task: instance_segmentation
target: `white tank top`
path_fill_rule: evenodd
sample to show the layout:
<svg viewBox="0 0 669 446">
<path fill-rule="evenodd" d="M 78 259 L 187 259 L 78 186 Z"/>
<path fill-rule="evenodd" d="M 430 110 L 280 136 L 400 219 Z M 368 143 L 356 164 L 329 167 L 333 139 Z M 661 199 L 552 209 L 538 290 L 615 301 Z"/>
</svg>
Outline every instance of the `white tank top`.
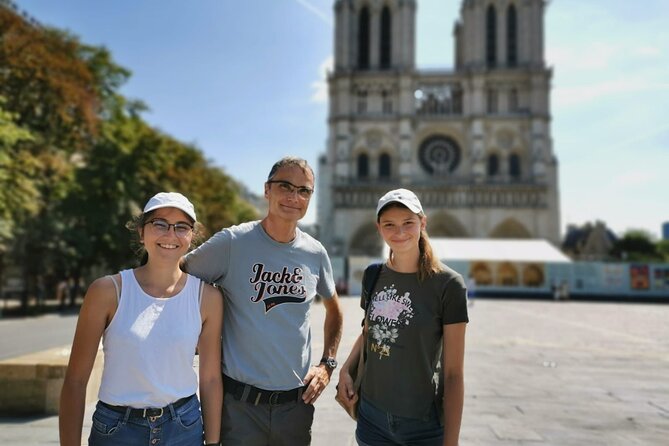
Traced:
<svg viewBox="0 0 669 446">
<path fill-rule="evenodd" d="M 173 297 L 160 299 L 149 296 L 141 289 L 132 270 L 125 270 L 121 273 L 122 283 L 120 297 L 115 315 L 103 335 L 104 364 L 99 399 L 108 404 L 138 408 L 163 407 L 181 398 L 194 394 L 197 389 L 197 376 L 193 368 L 193 360 L 202 325 L 200 310 L 200 280 L 189 274 L 183 289 Z"/>
</svg>

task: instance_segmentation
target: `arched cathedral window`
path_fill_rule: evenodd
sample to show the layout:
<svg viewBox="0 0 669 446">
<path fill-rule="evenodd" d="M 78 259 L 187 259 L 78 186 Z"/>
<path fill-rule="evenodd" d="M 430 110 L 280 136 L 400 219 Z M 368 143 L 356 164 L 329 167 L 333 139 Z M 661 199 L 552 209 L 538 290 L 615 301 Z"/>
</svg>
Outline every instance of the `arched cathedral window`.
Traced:
<svg viewBox="0 0 669 446">
<path fill-rule="evenodd" d="M 520 179 L 521 173 L 521 168 L 520 159 L 519 155 L 515 154 L 511 154 L 509 158 L 509 175 L 514 179 Z"/>
<path fill-rule="evenodd" d="M 385 153 L 380 156 L 379 161 L 379 179 L 389 179 L 391 176 L 391 156 Z"/>
<path fill-rule="evenodd" d="M 507 64 L 514 68 L 517 64 L 517 37 L 518 33 L 517 26 L 517 15 L 515 6 L 512 3 L 507 10 L 507 55 Z"/>
<path fill-rule="evenodd" d="M 358 68 L 363 69 L 368 69 L 370 61 L 369 47 L 370 41 L 370 15 L 368 7 L 363 7 L 359 14 L 358 33 Z"/>
<path fill-rule="evenodd" d="M 392 105 L 392 98 L 390 93 L 388 90 L 384 90 L 381 92 L 382 98 L 382 110 L 383 114 L 391 114 L 393 110 Z"/>
<path fill-rule="evenodd" d="M 357 93 L 357 112 L 360 114 L 365 114 L 367 111 L 367 91 L 365 90 L 358 90 Z"/>
<path fill-rule="evenodd" d="M 498 111 L 498 91 L 492 87 L 487 90 L 487 112 L 490 114 L 496 114 Z"/>
<path fill-rule="evenodd" d="M 496 24 L 497 16 L 496 11 L 493 5 L 491 5 L 487 8 L 486 19 L 486 62 L 488 67 L 494 67 L 496 64 L 496 50 L 497 40 L 496 36 L 497 28 Z"/>
<path fill-rule="evenodd" d="M 517 112 L 519 111 L 518 90 L 514 88 L 510 90 L 509 95 L 509 111 L 512 112 Z"/>
<path fill-rule="evenodd" d="M 380 60 L 380 65 L 381 69 L 386 69 L 390 68 L 391 62 L 391 13 L 389 7 L 385 6 L 382 11 L 381 18 Z"/>
<path fill-rule="evenodd" d="M 489 177 L 493 177 L 497 175 L 499 170 L 499 160 L 497 155 L 496 154 L 492 154 L 488 156 L 487 165 L 487 173 Z"/>
<path fill-rule="evenodd" d="M 357 160 L 357 175 L 358 179 L 367 179 L 369 176 L 369 157 L 365 154 L 359 154 Z"/>
</svg>

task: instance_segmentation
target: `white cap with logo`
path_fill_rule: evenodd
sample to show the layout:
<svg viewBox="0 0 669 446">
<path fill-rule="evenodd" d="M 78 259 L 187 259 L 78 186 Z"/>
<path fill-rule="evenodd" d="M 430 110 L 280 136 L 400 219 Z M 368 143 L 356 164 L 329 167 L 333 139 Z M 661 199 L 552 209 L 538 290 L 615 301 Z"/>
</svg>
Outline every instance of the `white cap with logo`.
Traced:
<svg viewBox="0 0 669 446">
<path fill-rule="evenodd" d="M 183 195 L 177 192 L 160 192 L 153 196 L 146 204 L 143 211 L 145 213 L 161 208 L 172 207 L 181 210 L 193 219 L 193 221 L 197 221 L 196 215 L 193 204 Z"/>
<path fill-rule="evenodd" d="M 379 216 L 379 212 L 387 205 L 394 202 L 400 203 L 416 214 L 420 213 L 424 213 L 422 206 L 417 196 L 410 190 L 400 188 L 388 192 L 379 199 L 376 211 L 377 218 Z"/>
</svg>

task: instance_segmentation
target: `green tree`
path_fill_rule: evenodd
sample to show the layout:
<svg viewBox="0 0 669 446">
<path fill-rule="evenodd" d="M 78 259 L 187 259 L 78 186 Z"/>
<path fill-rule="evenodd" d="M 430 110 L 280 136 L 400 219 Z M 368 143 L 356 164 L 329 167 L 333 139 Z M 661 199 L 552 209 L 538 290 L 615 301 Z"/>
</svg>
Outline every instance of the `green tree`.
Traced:
<svg viewBox="0 0 669 446">
<path fill-rule="evenodd" d="M 0 6 L 0 92 L 7 100 L 6 108 L 17 114 L 17 124 L 32 130 L 41 137 L 34 141 L 44 150 L 55 148 L 71 153 L 80 150 L 85 150 L 96 132 L 99 122 L 98 113 L 100 101 L 95 83 L 95 73 L 91 71 L 88 60 L 82 57 L 88 51 L 81 46 L 76 38 L 65 32 L 32 24 L 9 8 Z"/>
<path fill-rule="evenodd" d="M 24 141 L 31 141 L 33 138 L 30 132 L 20 127 L 14 122 L 15 116 L 2 108 L 6 100 L 0 96 L 0 288 L 4 280 L 5 255 L 11 247 L 18 227 L 30 216 L 36 214 L 38 209 L 34 201 L 39 194 L 32 178 L 38 167 L 38 163 L 30 153 L 18 152 L 14 149 L 18 143 Z"/>
<path fill-rule="evenodd" d="M 662 260 L 665 262 L 669 262 L 669 240 L 661 240 L 657 242 L 656 247 L 657 252 L 662 256 Z"/>
<path fill-rule="evenodd" d="M 613 255 L 625 261 L 646 261 L 650 262 L 657 261 L 662 261 L 662 255 L 658 252 L 652 235 L 647 231 L 640 229 L 630 229 L 624 233 L 622 237 L 615 243 L 613 250 Z"/>
<path fill-rule="evenodd" d="M 65 223 L 63 240 L 65 244 L 59 251 L 70 253 L 62 264 L 70 271 L 82 272 L 89 265 L 103 265 L 112 271 L 133 265 L 136 259 L 131 249 L 131 236 L 125 225 L 141 208 L 148 198 L 160 191 L 179 191 L 188 196 L 195 204 L 200 222 L 212 232 L 226 226 L 256 218 L 256 213 L 250 205 L 239 198 L 237 186 L 224 172 L 207 161 L 199 150 L 176 140 L 150 127 L 138 116 L 126 115 L 103 124 L 100 141 L 91 150 L 88 162 L 77 171 L 76 186 L 63 202 L 60 212 Z"/>
<path fill-rule="evenodd" d="M 0 95 L 6 98 L 0 105 L 0 219 L 0 240 L 12 253 L 12 260 L 22 265 L 26 287 L 37 282 L 37 276 L 52 277 L 52 283 L 65 276 L 77 278 L 94 266 L 115 270 L 133 264 L 133 254 L 129 248 L 130 236 L 124 225 L 149 197 L 161 190 L 177 190 L 189 196 L 197 206 L 201 221 L 213 232 L 224 226 L 255 218 L 255 210 L 240 198 L 237 184 L 220 169 L 212 165 L 196 147 L 181 142 L 149 126 L 140 115 L 147 108 L 142 102 L 128 99 L 118 92 L 131 73 L 116 63 L 107 49 L 83 44 L 74 35 L 55 29 L 38 26 L 0 4 Z"/>
<path fill-rule="evenodd" d="M 33 214 L 37 211 L 33 201 L 38 193 L 32 179 L 38 163 L 30 153 L 24 153 L 16 150 L 17 143 L 24 141 L 31 141 L 33 137 L 29 131 L 18 126 L 14 121 L 15 115 L 3 109 L 5 99 L 0 96 L 0 251 L 5 251 L 7 241 L 11 239 L 16 224 L 24 220 L 26 216 Z"/>
</svg>

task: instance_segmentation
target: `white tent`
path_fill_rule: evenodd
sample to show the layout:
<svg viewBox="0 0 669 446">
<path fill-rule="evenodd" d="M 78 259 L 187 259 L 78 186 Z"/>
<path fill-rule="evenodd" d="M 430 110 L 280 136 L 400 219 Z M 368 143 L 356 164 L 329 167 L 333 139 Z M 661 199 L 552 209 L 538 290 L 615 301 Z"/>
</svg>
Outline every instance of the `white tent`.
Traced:
<svg viewBox="0 0 669 446">
<path fill-rule="evenodd" d="M 431 238 L 430 242 L 437 257 L 444 261 L 452 260 L 469 261 L 493 261 L 570 263 L 571 259 L 546 240 L 540 239 L 483 239 L 461 238 Z"/>
<path fill-rule="evenodd" d="M 429 238 L 434 252 L 439 259 L 450 266 L 454 266 L 456 262 L 486 262 L 501 263 L 508 262 L 518 264 L 541 264 L 545 263 L 567 265 L 573 261 L 545 239 L 485 239 L 463 238 Z M 370 257 L 349 257 L 349 272 L 348 281 L 350 294 L 357 295 L 360 291 L 360 282 L 362 278 L 362 273 L 367 265 L 373 262 L 383 261 L 388 256 L 388 246 L 384 244 L 384 251 L 382 256 L 378 258 Z"/>
</svg>

